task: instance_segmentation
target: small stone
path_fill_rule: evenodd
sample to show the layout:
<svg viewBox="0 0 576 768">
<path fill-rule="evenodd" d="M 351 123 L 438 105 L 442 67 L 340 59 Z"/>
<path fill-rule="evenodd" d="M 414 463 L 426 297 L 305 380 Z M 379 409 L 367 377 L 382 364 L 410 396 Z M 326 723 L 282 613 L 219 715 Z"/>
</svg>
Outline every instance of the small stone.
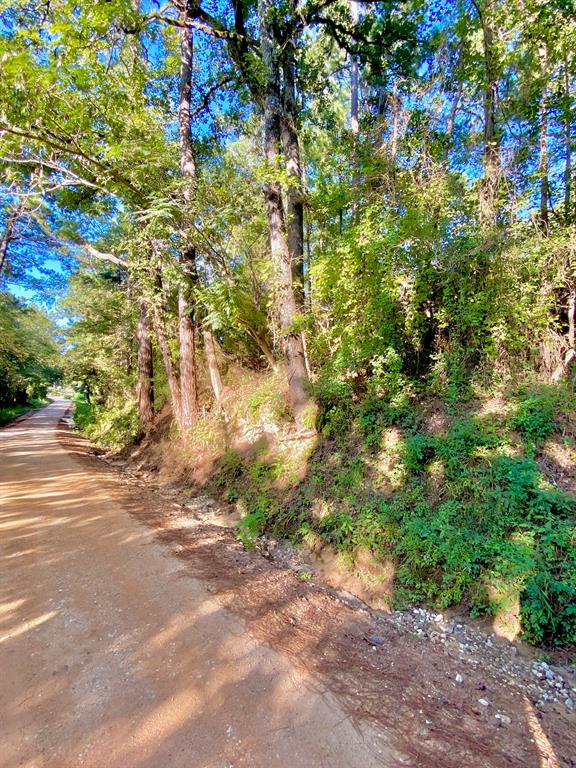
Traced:
<svg viewBox="0 0 576 768">
<path fill-rule="evenodd" d="M 506 726 L 511 725 L 512 721 L 510 717 L 506 715 L 501 713 L 496 713 L 495 717 L 498 722 L 498 724 L 502 726 Z"/>
<path fill-rule="evenodd" d="M 576 706 L 574 702 L 571 698 L 570 699 L 569 697 L 565 699 L 564 704 L 566 708 L 570 711 L 574 710 Z"/>
<path fill-rule="evenodd" d="M 549 669 L 547 669 L 546 672 L 546 678 L 549 680 L 554 680 L 555 674 L 554 676 L 554 672 Z"/>
<path fill-rule="evenodd" d="M 368 635 L 364 638 L 368 643 L 372 645 L 379 646 L 383 645 L 385 641 L 384 640 L 383 638 L 377 635 Z"/>
<path fill-rule="evenodd" d="M 455 682 L 457 686 L 462 686 L 464 683 L 464 677 L 459 673 L 457 673 L 455 677 Z"/>
<path fill-rule="evenodd" d="M 478 699 L 478 701 L 479 704 L 484 707 L 488 707 L 490 705 L 488 701 L 485 699 L 483 698 Z"/>
</svg>

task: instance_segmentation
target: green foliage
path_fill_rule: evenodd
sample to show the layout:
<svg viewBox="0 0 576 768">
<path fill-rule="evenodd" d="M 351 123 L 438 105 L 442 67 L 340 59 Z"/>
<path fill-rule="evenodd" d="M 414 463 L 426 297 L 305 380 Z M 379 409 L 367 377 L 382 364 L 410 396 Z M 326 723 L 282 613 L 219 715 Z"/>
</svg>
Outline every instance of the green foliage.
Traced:
<svg viewBox="0 0 576 768">
<path fill-rule="evenodd" d="M 257 509 L 244 516 L 238 525 L 238 530 L 237 534 L 238 538 L 242 543 L 246 549 L 254 549 L 256 540 L 261 533 L 266 521 L 266 511 L 263 509 Z"/>
<path fill-rule="evenodd" d="M 406 438 L 403 448 L 402 459 L 405 469 L 410 473 L 418 473 L 423 472 L 432 459 L 436 448 L 436 440 L 427 435 L 420 433 Z"/>
<path fill-rule="evenodd" d="M 516 411 L 511 420 L 512 427 L 516 429 L 528 440 L 533 443 L 538 444 L 542 442 L 556 430 L 559 425 L 559 421 L 565 413 L 573 411 L 576 405 L 576 401 L 573 395 L 571 397 L 563 388 L 548 386 L 542 386 L 535 388 L 520 390 L 517 398 L 518 402 Z"/>
<path fill-rule="evenodd" d="M 240 528 L 240 538 L 250 547 L 263 530 L 299 541 L 320 540 L 350 557 L 362 547 L 396 562 L 395 594 L 398 602 L 426 602 L 442 608 L 463 603 L 475 614 L 496 611 L 498 598 L 490 590 L 492 584 L 504 583 L 519 596 L 523 636 L 528 642 L 567 645 L 576 639 L 576 615 L 573 608 L 576 595 L 575 521 L 576 499 L 545 482 L 533 445 L 534 432 L 525 433 L 525 453 L 515 453 L 512 448 L 516 426 L 508 415 L 509 408 L 494 416 L 478 415 L 469 404 L 449 419 L 445 433 L 431 434 L 418 426 L 425 413 L 413 418 L 394 449 L 402 482 L 384 496 L 379 490 L 374 469 L 385 449 L 365 440 L 360 427 L 370 415 L 382 420 L 372 435 L 380 434 L 390 419 L 389 401 L 367 394 L 364 403 L 354 404 L 346 401 L 346 388 L 323 386 L 324 426 L 329 426 L 316 453 L 310 459 L 307 476 L 287 494 L 276 491 L 277 478 L 285 475 L 285 458 L 243 460 L 236 454 L 227 454 L 223 462 L 227 479 L 234 476 L 234 493 L 248 513 Z M 537 396 L 555 404 L 555 413 L 567 419 L 571 400 L 562 386 L 540 390 Z M 335 414 L 342 414 L 341 426 L 333 432 Z M 510 405 L 527 396 L 513 394 Z"/>
<path fill-rule="evenodd" d="M 58 351 L 54 339 L 54 329 L 48 318 L 39 310 L 33 307 L 25 307 L 7 293 L 0 293 L 0 406 L 25 406 L 33 401 L 45 398 L 49 386 L 60 379 Z"/>
<path fill-rule="evenodd" d="M 248 415 L 251 420 L 267 418 L 276 423 L 288 420 L 290 416 L 285 394 L 282 385 L 275 376 L 271 376 L 246 398 L 246 404 Z"/>
<path fill-rule="evenodd" d="M 74 418 L 76 424 L 89 438 L 93 444 L 99 447 L 110 449 L 120 449 L 133 441 L 140 430 L 135 402 L 128 400 L 123 403 L 119 403 L 111 407 L 91 404 L 82 399 L 76 402 Z"/>
<path fill-rule="evenodd" d="M 6 406 L 0 407 L 0 426 L 8 424 L 13 421 L 18 417 L 26 413 L 32 409 L 40 407 L 48 402 L 46 399 L 32 399 L 25 405 Z"/>
</svg>

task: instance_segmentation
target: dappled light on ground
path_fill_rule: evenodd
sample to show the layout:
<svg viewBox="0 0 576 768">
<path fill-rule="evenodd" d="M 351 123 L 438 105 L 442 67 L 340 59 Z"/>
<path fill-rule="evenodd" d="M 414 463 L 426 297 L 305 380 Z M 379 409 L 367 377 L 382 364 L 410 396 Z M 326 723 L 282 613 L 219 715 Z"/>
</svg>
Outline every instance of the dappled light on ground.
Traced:
<svg viewBox="0 0 576 768">
<path fill-rule="evenodd" d="M 2 507 L 1 511 L 0 586 L 0 687 L 2 768 L 22 766 L 49 768 L 104 768 L 157 768 L 243 766 L 328 765 L 347 766 L 360 755 L 364 766 L 376 766 L 383 744 L 373 731 L 356 732 L 329 693 L 315 692 L 307 676 L 246 632 L 243 623 L 212 597 L 200 581 L 185 575 L 183 564 L 153 540 L 153 533 L 126 514 L 142 504 L 142 497 L 117 503 L 106 480 L 92 475 L 59 446 L 54 426 L 68 405 L 59 402 L 29 419 L 30 434 L 23 425 L 0 433 Z"/>
<path fill-rule="evenodd" d="M 538 761 L 539 768 L 560 768 L 560 763 L 556 754 L 532 706 L 528 700 L 525 700 L 526 719 L 537 751 Z"/>
</svg>

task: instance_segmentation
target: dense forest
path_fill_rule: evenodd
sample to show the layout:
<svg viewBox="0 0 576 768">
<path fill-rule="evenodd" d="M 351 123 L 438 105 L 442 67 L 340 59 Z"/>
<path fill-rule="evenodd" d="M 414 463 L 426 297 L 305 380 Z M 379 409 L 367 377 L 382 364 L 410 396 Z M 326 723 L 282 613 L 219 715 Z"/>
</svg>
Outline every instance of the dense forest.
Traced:
<svg viewBox="0 0 576 768">
<path fill-rule="evenodd" d="M 466 606 L 476 614 L 515 610 L 525 639 L 535 643 L 576 643 L 576 410 L 575 403 L 576 265 L 576 15 L 572 0 L 257 0 L 109 0 L 1 0 L 0 19 L 0 278 L 4 292 L 16 288 L 59 319 L 60 367 L 80 395 L 76 420 L 99 445 L 118 449 L 135 442 L 148 446 L 149 464 L 177 466 L 180 482 L 208 486 L 244 511 L 239 536 L 252 547 L 264 531 L 337 551 L 354 567 L 359 552 L 394 566 L 394 601 Z M 33 396 L 57 375 L 48 321 L 40 310 L 1 293 L 0 397 L 6 403 Z"/>
</svg>

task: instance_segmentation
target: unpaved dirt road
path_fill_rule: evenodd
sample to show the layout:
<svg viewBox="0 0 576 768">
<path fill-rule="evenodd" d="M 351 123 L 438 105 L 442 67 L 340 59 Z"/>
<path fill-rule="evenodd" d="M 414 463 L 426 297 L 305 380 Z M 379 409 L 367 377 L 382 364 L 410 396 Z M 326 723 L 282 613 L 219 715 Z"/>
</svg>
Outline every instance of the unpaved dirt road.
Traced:
<svg viewBox="0 0 576 768">
<path fill-rule="evenodd" d="M 0 768 L 177 768 L 271 768 L 275 766 L 349 768 L 401 764 L 380 730 L 354 728 L 331 694 L 320 690 L 282 655 L 250 636 L 241 620 L 212 598 L 203 581 L 185 574 L 182 563 L 169 555 L 108 491 L 105 484 L 59 444 L 55 428 L 70 403 L 60 400 L 0 433 Z"/>
</svg>

